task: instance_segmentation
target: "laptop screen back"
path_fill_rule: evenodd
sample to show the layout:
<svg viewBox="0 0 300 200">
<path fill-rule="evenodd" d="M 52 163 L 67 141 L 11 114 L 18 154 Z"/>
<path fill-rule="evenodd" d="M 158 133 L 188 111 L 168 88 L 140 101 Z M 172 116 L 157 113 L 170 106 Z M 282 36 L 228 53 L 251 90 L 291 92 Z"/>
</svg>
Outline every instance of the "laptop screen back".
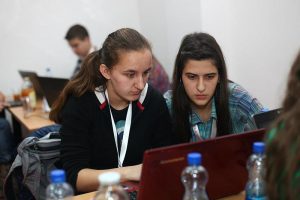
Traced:
<svg viewBox="0 0 300 200">
<path fill-rule="evenodd" d="M 38 98 L 42 98 L 44 95 L 41 87 L 40 86 L 39 82 L 37 77 L 39 76 L 36 74 L 36 72 L 31 71 L 19 70 L 18 71 L 20 75 L 24 80 L 25 77 L 29 77 L 29 78 L 33 85 L 33 87 L 35 91 Z"/>
<path fill-rule="evenodd" d="M 275 110 L 271 110 L 264 112 L 256 114 L 253 116 L 255 123 L 258 129 L 259 128 L 269 128 L 269 127 L 276 119 L 280 114 L 281 113 L 281 109 L 273 109 Z"/>
<path fill-rule="evenodd" d="M 47 77 L 43 77 L 39 76 L 38 79 L 39 83 L 47 101 L 50 107 L 51 107 L 53 103 L 58 97 L 60 93 L 69 80 L 67 79 L 61 78 Z"/>
<path fill-rule="evenodd" d="M 200 152 L 202 155 L 202 163 L 208 172 L 209 176 L 207 187 L 206 187 L 209 198 L 214 199 L 220 198 L 236 194 L 244 190 L 245 185 L 248 178 L 248 174 L 246 168 L 246 162 L 252 151 L 252 146 L 253 142 L 262 140 L 265 130 L 262 129 L 258 130 L 240 134 L 235 134 L 195 143 L 188 143 L 145 151 L 141 179 L 138 195 L 138 199 L 148 200 L 153 199 L 164 199 L 181 200 L 183 196 L 184 188 L 181 182 L 181 173 L 187 165 L 186 155 L 191 152 Z"/>
</svg>

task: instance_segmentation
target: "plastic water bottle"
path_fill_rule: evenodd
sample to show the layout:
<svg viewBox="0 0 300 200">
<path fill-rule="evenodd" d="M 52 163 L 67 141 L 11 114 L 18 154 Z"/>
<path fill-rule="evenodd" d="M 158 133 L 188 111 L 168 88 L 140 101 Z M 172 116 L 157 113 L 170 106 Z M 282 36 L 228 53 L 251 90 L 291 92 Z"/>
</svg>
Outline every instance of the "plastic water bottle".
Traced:
<svg viewBox="0 0 300 200">
<path fill-rule="evenodd" d="M 183 171 L 181 175 L 181 180 L 185 188 L 185 192 L 184 195 L 183 200 L 208 200 L 208 197 L 206 191 L 206 185 L 208 181 L 208 174 L 205 168 L 201 165 L 202 161 L 202 155 L 199 153 L 194 152 L 196 153 L 190 153 L 187 155 L 188 165 Z"/>
<path fill-rule="evenodd" d="M 46 200 L 71 200 L 74 195 L 73 189 L 72 189 L 71 185 L 68 184 L 65 179 L 65 171 L 63 170 L 52 170 L 50 176 L 51 180 L 51 184 L 49 184 L 46 190 Z"/>
<path fill-rule="evenodd" d="M 120 174 L 116 172 L 109 172 L 105 173 L 102 173 L 98 178 L 100 185 L 98 191 L 95 196 L 93 200 L 129 200 L 129 198 L 127 194 L 123 188 L 120 184 Z"/>
<path fill-rule="evenodd" d="M 247 167 L 249 178 L 245 188 L 246 192 L 246 200 L 267 200 L 266 196 L 265 187 L 266 186 L 264 178 L 265 174 L 265 144 L 262 142 L 255 142 L 253 145 L 253 153 L 249 158 L 247 163 Z"/>
</svg>

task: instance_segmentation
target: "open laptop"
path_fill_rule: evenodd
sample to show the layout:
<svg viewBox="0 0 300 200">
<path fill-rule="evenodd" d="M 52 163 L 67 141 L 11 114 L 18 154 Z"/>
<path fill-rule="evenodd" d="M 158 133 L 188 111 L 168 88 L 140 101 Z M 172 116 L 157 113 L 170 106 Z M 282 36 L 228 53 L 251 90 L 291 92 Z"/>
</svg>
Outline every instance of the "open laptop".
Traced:
<svg viewBox="0 0 300 200">
<path fill-rule="evenodd" d="M 181 173 L 187 165 L 186 157 L 189 152 L 200 152 L 202 155 L 202 163 L 208 172 L 209 176 L 207 187 L 206 187 L 209 199 L 216 199 L 236 194 L 244 190 L 245 185 L 248 178 L 248 173 L 246 169 L 246 162 L 252 151 L 252 144 L 256 141 L 262 141 L 266 129 L 260 129 L 255 131 L 239 134 L 234 134 L 194 143 L 188 143 L 149 150 L 144 153 L 144 157 L 141 178 L 139 185 L 138 195 L 138 199 L 147 200 L 164 200 L 168 199 L 177 200 L 181 200 L 184 192 L 184 188 L 181 182 Z"/>
<path fill-rule="evenodd" d="M 253 116 L 255 123 L 258 129 L 259 128 L 265 128 L 267 129 L 276 118 L 280 115 L 281 111 L 280 107 L 279 109 L 276 109 L 270 110 L 256 114 Z"/>
<path fill-rule="evenodd" d="M 38 77 L 37 73 L 33 71 L 22 70 L 18 70 L 18 71 L 20 75 L 24 80 L 25 77 L 29 77 L 29 78 L 33 85 L 33 87 L 37 96 L 37 98 L 40 98 L 40 100 L 43 96 L 43 92 L 41 88 L 37 77 Z"/>
<path fill-rule="evenodd" d="M 59 95 L 62 90 L 69 80 L 70 79 L 58 78 L 52 77 L 48 77 L 38 76 L 37 79 L 49 106 L 51 108 L 52 105 Z"/>
</svg>

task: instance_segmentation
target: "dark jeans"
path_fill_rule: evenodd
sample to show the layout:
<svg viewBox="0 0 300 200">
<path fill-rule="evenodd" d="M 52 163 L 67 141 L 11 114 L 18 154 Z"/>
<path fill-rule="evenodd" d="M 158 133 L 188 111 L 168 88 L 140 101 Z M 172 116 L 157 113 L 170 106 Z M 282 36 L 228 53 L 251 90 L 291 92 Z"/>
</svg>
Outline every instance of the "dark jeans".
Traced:
<svg viewBox="0 0 300 200">
<path fill-rule="evenodd" d="M 51 132 L 59 132 L 59 131 L 61 127 L 62 126 L 58 124 L 54 124 L 52 125 L 46 126 L 36 130 L 36 131 L 33 132 L 28 136 L 32 137 L 36 137 L 40 138 L 46 135 Z"/>
<path fill-rule="evenodd" d="M 13 135 L 11 131 L 10 126 L 7 120 L 3 118 L 0 118 L 0 163 L 7 163 L 11 161 L 14 155 L 15 151 L 15 143 Z"/>
</svg>

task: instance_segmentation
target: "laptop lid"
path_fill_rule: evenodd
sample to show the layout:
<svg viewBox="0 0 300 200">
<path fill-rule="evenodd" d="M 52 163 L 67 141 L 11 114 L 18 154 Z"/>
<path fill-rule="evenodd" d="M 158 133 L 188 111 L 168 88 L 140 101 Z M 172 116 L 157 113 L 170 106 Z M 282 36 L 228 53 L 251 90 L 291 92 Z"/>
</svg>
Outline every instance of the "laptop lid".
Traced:
<svg viewBox="0 0 300 200">
<path fill-rule="evenodd" d="M 189 152 L 200 152 L 202 155 L 202 163 L 208 172 L 209 177 L 206 189 L 210 199 L 216 199 L 236 194 L 244 190 L 245 185 L 248 178 L 248 173 L 246 169 L 246 162 L 252 151 L 252 146 L 253 142 L 262 140 L 266 129 L 261 129 L 241 134 L 234 134 L 194 143 L 188 143 L 156 149 L 146 151 L 144 154 L 144 158 L 141 179 L 138 194 L 138 199 L 149 200 L 157 199 L 155 200 L 164 199 L 181 200 L 183 197 L 184 188 L 181 181 L 181 173 L 187 165 L 186 157 Z"/>
<path fill-rule="evenodd" d="M 263 112 L 256 114 L 253 116 L 255 123 L 258 129 L 259 128 L 265 128 L 267 129 L 276 118 L 280 115 L 281 111 L 280 107 L 279 109 L 270 110 L 265 112 Z"/>
<path fill-rule="evenodd" d="M 44 94 L 43 93 L 42 89 L 41 88 L 37 77 L 38 77 L 37 73 L 33 71 L 19 70 L 18 71 L 20 75 L 24 80 L 25 77 L 29 77 L 29 78 L 33 85 L 33 87 L 38 98 L 42 98 Z"/>
<path fill-rule="evenodd" d="M 69 80 L 67 79 L 62 78 L 46 77 L 38 76 L 37 78 L 41 88 L 48 103 L 50 107 L 51 107 L 53 103 L 57 98 L 62 90 Z"/>
</svg>

